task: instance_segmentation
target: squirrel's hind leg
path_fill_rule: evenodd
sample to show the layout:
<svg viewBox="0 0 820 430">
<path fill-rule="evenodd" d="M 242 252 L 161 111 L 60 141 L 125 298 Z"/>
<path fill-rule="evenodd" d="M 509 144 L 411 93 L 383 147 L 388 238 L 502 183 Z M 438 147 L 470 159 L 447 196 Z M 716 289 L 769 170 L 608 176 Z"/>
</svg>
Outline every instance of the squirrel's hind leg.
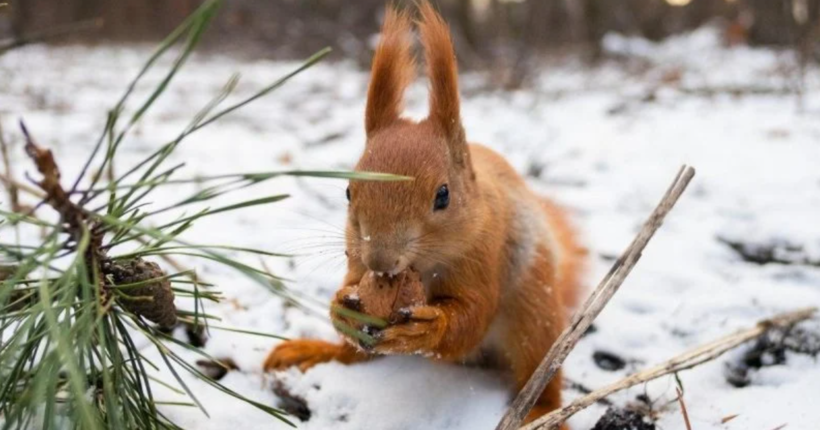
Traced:
<svg viewBox="0 0 820 430">
<path fill-rule="evenodd" d="M 264 371 L 283 370 L 290 367 L 296 366 L 303 372 L 316 365 L 330 361 L 336 361 L 346 364 L 350 364 L 368 360 L 371 356 L 346 343 L 332 343 L 320 340 L 302 339 L 281 342 L 269 354 L 264 364 Z"/>
<path fill-rule="evenodd" d="M 561 376 L 559 371 L 545 389 L 525 419 L 525 424 L 531 422 L 540 417 L 561 407 Z M 562 430 L 569 430 L 565 423 L 559 428 Z M 521 389 L 526 382 L 526 381 L 519 384 Z"/>
<path fill-rule="evenodd" d="M 564 326 L 564 315 L 560 300 L 552 291 L 542 286 L 550 283 L 549 273 L 537 273 L 540 268 L 530 273 L 531 278 L 525 278 L 521 286 L 522 290 L 521 298 L 528 298 L 510 303 L 506 309 L 508 313 L 503 321 L 503 351 L 508 360 L 515 383 L 516 393 L 520 392 L 562 331 Z M 527 423 L 545 414 L 561 407 L 562 376 L 559 370 L 540 395 L 532 410 L 526 418 Z"/>
<path fill-rule="evenodd" d="M 509 361 L 510 368 L 515 384 L 515 393 L 519 393 L 528 381 L 553 342 L 555 330 L 560 327 L 548 328 L 540 332 L 532 330 L 528 333 L 523 326 L 508 332 L 507 342 L 505 342 L 505 355 Z M 528 423 L 543 415 L 561 407 L 562 376 L 560 368 L 540 395 L 531 411 L 524 421 Z M 561 427 L 561 430 L 566 430 L 566 427 Z"/>
</svg>

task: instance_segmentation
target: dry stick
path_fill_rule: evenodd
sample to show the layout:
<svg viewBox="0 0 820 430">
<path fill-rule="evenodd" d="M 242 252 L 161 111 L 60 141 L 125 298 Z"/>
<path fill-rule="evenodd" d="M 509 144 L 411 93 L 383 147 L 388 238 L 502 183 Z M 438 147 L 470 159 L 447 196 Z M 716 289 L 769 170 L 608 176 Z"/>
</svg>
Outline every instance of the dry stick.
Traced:
<svg viewBox="0 0 820 430">
<path fill-rule="evenodd" d="M 683 398 L 683 393 L 680 388 L 681 387 L 676 387 L 677 399 L 680 405 L 681 410 L 687 430 L 692 430 L 692 429 L 688 414 L 684 399 Z"/>
<path fill-rule="evenodd" d="M 609 272 L 586 301 L 580 311 L 575 314 L 571 323 L 561 334 L 539 365 L 496 428 L 498 430 L 512 430 L 518 428 L 537 400 L 575 345 L 607 303 L 616 292 L 639 259 L 644 248 L 685 189 L 695 173 L 694 169 L 688 166 L 682 166 L 670 187 L 631 244 L 614 264 Z"/>
<path fill-rule="evenodd" d="M 671 374 L 686 370 L 715 359 L 726 352 L 737 347 L 742 344 L 759 337 L 772 328 L 785 328 L 812 317 L 818 308 L 806 308 L 777 315 L 769 319 L 758 322 L 755 326 L 726 336 L 688 351 L 653 367 L 632 375 L 577 399 L 563 408 L 552 412 L 541 417 L 519 430 L 541 430 L 554 429 L 578 412 L 615 392 L 625 389 Z"/>
<path fill-rule="evenodd" d="M 722 418 L 721 420 L 721 424 L 725 424 L 741 415 L 739 414 L 733 414 Z"/>
</svg>

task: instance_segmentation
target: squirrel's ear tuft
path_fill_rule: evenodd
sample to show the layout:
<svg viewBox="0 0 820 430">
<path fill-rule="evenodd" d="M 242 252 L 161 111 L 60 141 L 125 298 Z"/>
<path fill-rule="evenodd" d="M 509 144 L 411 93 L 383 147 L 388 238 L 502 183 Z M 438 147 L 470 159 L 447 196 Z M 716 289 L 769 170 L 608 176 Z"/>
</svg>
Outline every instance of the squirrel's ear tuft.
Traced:
<svg viewBox="0 0 820 430">
<path fill-rule="evenodd" d="M 372 65 L 365 117 L 365 128 L 368 136 L 388 126 L 397 120 L 401 113 L 404 92 L 412 80 L 415 74 L 415 63 L 412 55 L 411 22 L 407 14 L 388 5 L 383 26 L 380 41 L 376 50 Z"/>
<path fill-rule="evenodd" d="M 467 150 L 466 141 L 460 117 L 460 105 L 458 87 L 458 75 L 456 59 L 449 29 L 447 25 L 429 2 L 424 0 L 419 3 L 421 20 L 418 24 L 424 49 L 428 75 L 430 83 L 429 118 L 446 136 L 452 153 L 460 164 L 464 162 L 465 154 Z"/>
</svg>

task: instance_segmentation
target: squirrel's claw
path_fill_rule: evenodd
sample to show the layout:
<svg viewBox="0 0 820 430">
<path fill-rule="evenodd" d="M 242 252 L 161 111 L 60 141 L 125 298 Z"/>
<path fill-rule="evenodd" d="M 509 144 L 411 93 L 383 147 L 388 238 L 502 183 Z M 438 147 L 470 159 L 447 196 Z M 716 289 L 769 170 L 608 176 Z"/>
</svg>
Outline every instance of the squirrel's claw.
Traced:
<svg viewBox="0 0 820 430">
<path fill-rule="evenodd" d="M 402 316 L 406 315 L 407 320 L 424 321 L 428 321 L 438 319 L 441 315 L 441 311 L 439 308 L 431 306 L 417 306 L 410 308 L 403 308 L 399 311 L 402 312 L 403 310 Z"/>
<path fill-rule="evenodd" d="M 395 317 L 390 319 L 392 324 L 399 324 L 409 322 L 412 318 L 413 314 L 411 309 L 406 307 L 400 309 L 395 313 Z"/>
<path fill-rule="evenodd" d="M 360 299 L 356 296 L 351 294 L 345 294 L 341 299 L 341 305 L 348 309 L 355 311 L 361 311 L 362 308 Z"/>
</svg>

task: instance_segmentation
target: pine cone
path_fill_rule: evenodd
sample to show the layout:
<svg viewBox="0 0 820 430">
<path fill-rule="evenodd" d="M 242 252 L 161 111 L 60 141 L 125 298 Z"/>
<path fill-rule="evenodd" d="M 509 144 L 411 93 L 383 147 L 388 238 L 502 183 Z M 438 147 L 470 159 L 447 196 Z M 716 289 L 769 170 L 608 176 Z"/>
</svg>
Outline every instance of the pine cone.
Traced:
<svg viewBox="0 0 820 430">
<path fill-rule="evenodd" d="M 176 324 L 177 318 L 176 309 L 174 303 L 174 296 L 169 279 L 162 279 L 165 275 L 161 268 L 155 263 L 137 258 L 114 263 L 109 266 L 107 271 L 111 274 L 115 285 L 141 284 L 137 286 L 124 288 L 120 291 L 132 298 L 121 297 L 117 298 L 119 304 L 125 309 L 163 327 L 170 327 Z"/>
</svg>

